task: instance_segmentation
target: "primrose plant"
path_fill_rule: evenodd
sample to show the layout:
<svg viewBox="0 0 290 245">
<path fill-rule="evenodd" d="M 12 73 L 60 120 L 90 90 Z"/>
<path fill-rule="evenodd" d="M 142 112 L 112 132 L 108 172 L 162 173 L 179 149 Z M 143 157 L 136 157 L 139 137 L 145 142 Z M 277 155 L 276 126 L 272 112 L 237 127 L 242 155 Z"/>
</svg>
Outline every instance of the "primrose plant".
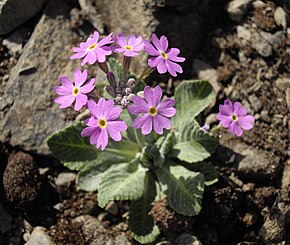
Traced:
<svg viewBox="0 0 290 245">
<path fill-rule="evenodd" d="M 88 70 L 76 69 L 73 75 L 73 81 L 64 75 L 59 78 L 60 86 L 55 87 L 55 91 L 59 96 L 54 100 L 62 108 L 67 108 L 73 105 L 75 112 L 86 107 L 91 115 L 83 122 L 74 124 L 52 135 L 48 140 L 48 145 L 53 154 L 67 167 L 72 170 L 79 171 L 77 181 L 80 188 L 87 191 L 98 191 L 98 205 L 103 208 L 111 201 L 130 200 L 129 219 L 129 227 L 134 238 L 141 243 L 149 243 L 154 241 L 159 234 L 159 230 L 150 214 L 153 202 L 162 199 L 166 199 L 169 205 L 176 213 L 188 216 L 196 215 L 200 212 L 202 197 L 205 186 L 211 185 L 217 181 L 217 173 L 212 165 L 205 160 L 214 152 L 219 140 L 210 133 L 208 125 L 200 127 L 198 120 L 200 114 L 215 98 L 215 94 L 210 84 L 206 81 L 184 81 L 176 88 L 174 98 L 163 98 L 162 89 L 158 86 L 151 88 L 145 85 L 144 79 L 155 69 L 161 74 L 168 72 L 174 77 L 183 72 L 179 64 L 186 59 L 179 56 L 180 50 L 176 48 L 169 48 L 166 36 L 157 37 L 154 33 L 149 41 L 145 40 L 140 36 L 136 37 L 133 33 L 128 37 L 121 33 L 114 36 L 112 33 L 100 40 L 99 32 L 94 32 L 93 36 L 73 49 L 72 59 L 81 59 L 81 67 L 86 64 L 98 66 L 106 75 L 108 83 L 103 93 L 103 97 L 96 98 L 94 91 L 98 83 L 94 78 L 88 79 Z M 228 128 L 233 135 L 241 136 L 244 130 L 252 129 L 254 119 L 240 103 L 227 100 L 220 107 L 217 119 L 221 121 L 221 126 Z M 139 77 L 129 71 L 131 60 L 144 50 L 149 55 L 148 66 Z M 123 64 L 118 63 L 114 58 L 106 58 L 114 53 L 123 53 Z"/>
</svg>

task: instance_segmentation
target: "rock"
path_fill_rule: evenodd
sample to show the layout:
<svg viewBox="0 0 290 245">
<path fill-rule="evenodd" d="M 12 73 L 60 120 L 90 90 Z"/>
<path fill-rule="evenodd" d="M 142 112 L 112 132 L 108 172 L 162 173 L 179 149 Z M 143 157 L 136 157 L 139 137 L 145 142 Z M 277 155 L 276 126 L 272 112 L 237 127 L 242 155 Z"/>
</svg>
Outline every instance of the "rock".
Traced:
<svg viewBox="0 0 290 245">
<path fill-rule="evenodd" d="M 9 214 L 3 207 L 0 202 L 0 221 L 1 219 L 0 226 L 0 232 L 3 233 L 10 231 L 12 227 L 12 218 Z"/>
<path fill-rule="evenodd" d="M 25 244 L 26 245 L 55 245 L 55 244 L 50 237 L 46 232 L 46 229 L 43 227 L 38 226 L 36 227 L 35 227 L 28 240 Z"/>
<path fill-rule="evenodd" d="M 18 58 L 22 51 L 22 45 L 24 41 L 24 38 L 20 31 L 16 31 L 12 33 L 12 34 L 2 41 L 3 46 L 4 46 L 7 48 L 10 55 L 16 57 L 14 58 Z"/>
<path fill-rule="evenodd" d="M 221 90 L 221 86 L 219 82 L 218 84 L 218 78 L 216 70 L 209 65 L 202 61 L 198 59 L 194 59 L 193 64 L 193 69 L 194 71 L 197 75 L 199 80 L 207 80 L 213 87 L 216 93 L 217 93 Z"/>
<path fill-rule="evenodd" d="M 289 201 L 290 189 L 290 160 L 288 160 L 285 165 L 282 178 L 281 188 L 281 192 L 282 200 L 287 201 Z"/>
<path fill-rule="evenodd" d="M 265 122 L 266 122 L 270 123 L 271 121 L 271 119 L 268 113 L 268 111 L 263 110 L 261 113 L 261 119 Z"/>
<path fill-rule="evenodd" d="M 233 0 L 231 1 L 230 1 L 226 8 L 227 11 L 231 19 L 237 22 L 239 22 L 244 18 L 248 11 L 251 5 L 252 0 Z"/>
<path fill-rule="evenodd" d="M 258 112 L 262 107 L 262 105 L 260 101 L 255 94 L 251 94 L 248 98 L 249 101 L 251 106 L 254 110 L 256 112 Z"/>
<path fill-rule="evenodd" d="M 109 213 L 113 215 L 117 215 L 119 211 L 118 206 L 115 202 L 111 202 L 106 206 L 105 210 Z"/>
<path fill-rule="evenodd" d="M 82 10 L 82 11 L 90 23 L 101 33 L 105 32 L 104 31 L 104 26 L 100 18 L 100 14 L 98 14 L 97 10 L 95 7 L 95 1 L 93 0 L 79 0 L 79 4 Z"/>
<path fill-rule="evenodd" d="M 116 236 L 114 240 L 115 240 L 115 243 L 112 244 L 125 245 L 130 245 L 133 243 L 129 242 L 129 241 L 126 236 L 122 235 L 117 235 L 119 236 Z"/>
<path fill-rule="evenodd" d="M 217 114 L 215 113 L 211 113 L 213 114 L 208 115 L 205 120 L 205 124 L 212 125 L 210 124 L 214 123 L 218 121 L 216 117 Z"/>
<path fill-rule="evenodd" d="M 281 91 L 284 92 L 288 89 L 286 88 L 290 88 L 290 78 L 281 77 L 283 78 L 278 78 L 275 82 L 276 87 Z"/>
<path fill-rule="evenodd" d="M 33 204 L 35 203 L 38 197 L 41 185 L 39 177 L 39 173 L 36 164 L 33 159 L 29 154 L 18 152 L 18 153 L 10 155 L 8 159 L 8 163 L 6 168 L 3 174 L 3 186 L 4 196 L 6 200 L 17 208 L 26 209 L 31 209 Z"/>
<path fill-rule="evenodd" d="M 184 233 L 182 234 L 175 239 L 175 244 L 182 245 L 202 245 L 202 244 L 198 239 L 197 237 L 187 233 Z"/>
<path fill-rule="evenodd" d="M 113 33 L 123 32 L 127 35 L 133 33 L 141 35 L 145 38 L 149 39 L 152 33 L 156 33 L 159 38 L 162 34 L 168 37 L 169 43 L 169 47 L 178 47 L 181 51 L 180 56 L 186 57 L 186 63 L 183 64 L 183 70 L 186 70 L 184 66 L 188 65 L 188 69 L 191 70 L 191 65 L 199 44 L 203 36 L 207 34 L 203 31 L 206 25 L 209 11 L 210 1 L 189 0 L 182 0 L 178 1 L 172 0 L 161 1 L 151 0 L 127 0 L 125 4 L 120 4 L 120 0 L 111 0 L 108 5 L 108 0 L 90 0 L 94 2 L 98 14 L 104 25 L 106 25 L 108 30 L 115 32 Z M 139 73 L 143 71 L 147 63 L 147 55 L 143 52 L 132 64 L 133 71 Z M 95 18 L 94 14 L 91 18 Z"/>
<path fill-rule="evenodd" d="M 251 35 L 252 35 L 250 31 L 246 28 L 243 26 L 237 26 L 237 36 L 239 39 L 243 39 L 247 41 L 250 41 L 251 39 Z"/>
<path fill-rule="evenodd" d="M 269 210 L 265 209 L 263 210 L 264 216 L 264 223 L 260 229 L 259 231 L 259 235 L 262 239 L 263 241 L 266 245 L 277 244 L 281 242 L 283 242 L 285 234 L 285 216 L 281 211 L 279 208 L 274 206 Z"/>
<path fill-rule="evenodd" d="M 28 0 L 24 1 L 14 0 L 1 0 L 0 3 L 0 35 L 3 35 L 8 33 L 25 22 L 26 21 L 37 14 L 39 12 L 46 1 L 47 0 Z"/>
<path fill-rule="evenodd" d="M 74 182 L 76 178 L 76 174 L 71 172 L 63 172 L 65 173 L 60 173 L 57 178 L 56 177 L 55 184 L 58 186 L 64 186 L 68 187 L 70 186 L 72 182 Z"/>
<path fill-rule="evenodd" d="M 260 0 L 255 0 L 257 1 L 254 1 L 252 5 L 253 5 L 254 8 L 262 8 L 266 6 L 266 3 Z"/>
<path fill-rule="evenodd" d="M 262 31 L 258 31 L 260 32 L 254 32 L 252 35 L 251 41 L 251 45 L 260 55 L 264 57 L 270 57 L 268 56 L 272 55 L 272 47 L 274 47 L 274 48 L 281 44 L 281 43 L 285 38 L 285 33 L 284 35 L 283 31 L 279 31 L 274 34 Z"/>
<path fill-rule="evenodd" d="M 285 31 L 287 27 L 287 25 L 286 14 L 283 9 L 284 8 L 278 7 L 277 7 L 275 11 L 274 16 L 275 21 L 278 26 L 282 26 Z"/>
<path fill-rule="evenodd" d="M 58 109 L 56 104 L 53 101 L 56 96 L 53 89 L 58 83 L 58 77 L 62 74 L 72 74 L 73 70 L 79 65 L 79 61 L 75 62 L 69 60 L 72 44 L 78 42 L 78 38 L 74 32 L 70 30 L 70 22 L 68 18 L 69 10 L 68 6 L 60 0 L 51 0 L 46 7 L 44 15 L 41 18 L 28 42 L 26 44 L 16 66 L 12 70 L 3 95 L 4 101 L 9 101 L 3 113 L 0 113 L 0 141 L 7 142 L 13 146 L 19 146 L 28 151 L 35 151 L 39 153 L 48 153 L 48 148 L 46 144 L 47 137 L 51 134 L 67 125 L 70 121 L 66 119 L 64 110 Z"/>
<path fill-rule="evenodd" d="M 287 88 L 286 93 L 286 103 L 288 107 L 290 113 L 290 88 Z"/>
</svg>

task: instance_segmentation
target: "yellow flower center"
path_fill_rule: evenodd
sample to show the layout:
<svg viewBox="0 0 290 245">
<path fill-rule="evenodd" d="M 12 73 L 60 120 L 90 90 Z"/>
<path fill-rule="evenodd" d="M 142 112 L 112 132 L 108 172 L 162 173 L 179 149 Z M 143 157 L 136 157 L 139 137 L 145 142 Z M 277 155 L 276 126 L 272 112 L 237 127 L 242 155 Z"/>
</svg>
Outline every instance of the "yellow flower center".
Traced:
<svg viewBox="0 0 290 245">
<path fill-rule="evenodd" d="M 78 87 L 74 87 L 73 91 L 72 91 L 74 96 L 78 95 L 79 91 L 80 92 Z"/>
<path fill-rule="evenodd" d="M 157 109 L 154 107 L 150 107 L 149 111 L 148 111 L 151 116 L 155 116 L 157 113 Z"/>
<path fill-rule="evenodd" d="M 124 47 L 126 48 L 124 49 L 131 50 L 133 49 L 133 47 L 128 45 Z"/>
<path fill-rule="evenodd" d="M 161 55 L 164 59 L 168 59 L 168 57 L 166 53 L 162 51 L 161 54 Z"/>
<path fill-rule="evenodd" d="M 95 49 L 94 48 L 98 45 L 95 44 L 93 44 L 89 46 L 88 49 L 89 50 Z"/>
<path fill-rule="evenodd" d="M 233 114 L 232 116 L 232 120 L 235 122 L 239 120 L 238 119 L 237 115 Z"/>
<path fill-rule="evenodd" d="M 107 124 L 105 119 L 99 119 L 98 122 L 99 127 L 101 128 L 105 128 Z"/>
</svg>

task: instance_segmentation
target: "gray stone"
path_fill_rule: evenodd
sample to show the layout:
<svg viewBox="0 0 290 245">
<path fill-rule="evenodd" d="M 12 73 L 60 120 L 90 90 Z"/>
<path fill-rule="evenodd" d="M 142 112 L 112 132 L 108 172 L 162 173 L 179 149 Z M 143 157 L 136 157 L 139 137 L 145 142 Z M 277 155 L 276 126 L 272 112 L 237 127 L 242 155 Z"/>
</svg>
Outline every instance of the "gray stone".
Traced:
<svg viewBox="0 0 290 245">
<path fill-rule="evenodd" d="M 284 241 L 285 231 L 285 216 L 281 210 L 278 207 L 274 206 L 269 210 L 266 208 L 264 209 L 262 214 L 264 215 L 264 223 L 260 229 L 259 232 L 259 237 L 261 237 L 265 245 L 279 244 Z"/>
<path fill-rule="evenodd" d="M 237 36 L 239 39 L 243 39 L 247 41 L 250 41 L 251 39 L 252 34 L 251 34 L 250 30 L 249 30 L 243 26 L 237 26 Z"/>
<path fill-rule="evenodd" d="M 46 232 L 46 229 L 44 227 L 36 226 L 28 239 L 28 241 L 24 244 L 27 245 L 55 245 L 55 244 L 50 237 Z"/>
<path fill-rule="evenodd" d="M 268 56 L 272 55 L 272 49 L 273 47 L 277 47 L 285 38 L 285 33 L 284 35 L 283 31 L 279 31 L 274 34 L 269 33 L 267 32 L 261 31 L 259 32 L 254 32 L 252 35 L 251 41 L 251 45 L 260 55 L 264 57 L 270 57 Z"/>
<path fill-rule="evenodd" d="M 287 88 L 286 93 L 286 103 L 288 107 L 290 113 L 290 88 Z"/>
<path fill-rule="evenodd" d="M 282 200 L 287 201 L 289 201 L 290 189 L 290 160 L 288 160 L 285 165 L 282 178 L 281 188 L 281 192 Z"/>
<path fill-rule="evenodd" d="M 251 4 L 252 0 L 233 0 L 231 1 L 230 1 L 226 8 L 227 11 L 231 19 L 237 22 L 239 22 L 244 18 L 248 11 Z"/>
<path fill-rule="evenodd" d="M 20 31 L 16 31 L 12 33 L 12 34 L 2 41 L 3 46 L 7 47 L 8 51 L 10 55 L 15 57 L 18 58 L 22 51 L 22 47 L 24 40 L 24 38 Z"/>
<path fill-rule="evenodd" d="M 282 26 L 285 31 L 287 27 L 287 23 L 286 14 L 282 7 L 277 7 L 275 11 L 274 16 L 275 21 L 278 26 Z"/>
<path fill-rule="evenodd" d="M 64 173 L 60 173 L 57 178 L 56 177 L 55 184 L 58 186 L 70 186 L 71 183 L 75 181 L 76 177 L 76 174 L 71 172 L 62 172 Z"/>
<path fill-rule="evenodd" d="M 0 221 L 1 219 L 0 225 L 0 229 L 1 233 L 4 233 L 10 230 L 11 230 L 12 220 L 12 218 L 2 206 L 0 202 Z"/>
<path fill-rule="evenodd" d="M 266 3 L 260 0 L 255 0 L 257 1 L 254 1 L 252 5 L 253 5 L 254 8 L 262 8 L 266 6 Z"/>
<path fill-rule="evenodd" d="M 70 22 L 68 18 L 69 10 L 68 6 L 60 0 L 51 0 L 46 7 L 44 14 L 35 28 L 33 33 L 29 40 L 26 44 L 16 66 L 11 70 L 10 77 L 5 89 L 3 97 L 5 101 L 10 101 L 9 105 L 5 105 L 5 110 L 0 115 L 0 141 L 7 142 L 13 146 L 21 146 L 24 150 L 35 151 L 42 153 L 48 153 L 48 149 L 46 144 L 46 140 L 49 135 L 62 128 L 70 122 L 65 117 L 64 110 L 58 109 L 56 104 L 53 101 L 56 96 L 53 89 L 58 83 L 58 77 L 62 74 L 71 74 L 74 69 L 79 65 L 79 61 L 76 62 L 69 60 L 72 44 L 78 42 L 78 38 L 74 32 L 70 30 Z"/>
<path fill-rule="evenodd" d="M 264 111 L 264 109 L 261 113 L 261 119 L 265 122 L 269 122 L 267 123 L 271 122 L 271 119 L 268 113 L 268 111 Z"/>
<path fill-rule="evenodd" d="M 22 24 L 29 19 L 34 16 L 39 12 L 46 1 L 47 0 L 27 0 L 23 1 L 15 0 L 1 0 L 0 3 L 0 35 L 2 35 L 6 34 L 10 32 L 14 29 Z"/>
<path fill-rule="evenodd" d="M 288 89 L 286 88 L 290 88 L 290 78 L 281 77 L 283 78 L 278 78 L 275 82 L 276 87 L 281 91 L 284 92 Z"/>
<path fill-rule="evenodd" d="M 218 82 L 217 80 L 218 78 L 216 70 L 206 63 L 201 60 L 197 59 L 194 59 L 193 64 L 193 70 L 197 75 L 198 79 L 203 80 L 207 80 L 213 87 L 216 93 L 217 93 L 221 90 L 221 86 Z"/>
<path fill-rule="evenodd" d="M 256 95 L 255 94 L 251 94 L 248 98 L 249 101 L 251 106 L 254 110 L 256 112 L 258 112 L 262 107 L 262 105 L 260 101 Z"/>
<path fill-rule="evenodd" d="M 184 233 L 182 234 L 175 239 L 175 244 L 182 245 L 202 245 L 202 244 L 197 237 L 187 233 Z"/>
</svg>

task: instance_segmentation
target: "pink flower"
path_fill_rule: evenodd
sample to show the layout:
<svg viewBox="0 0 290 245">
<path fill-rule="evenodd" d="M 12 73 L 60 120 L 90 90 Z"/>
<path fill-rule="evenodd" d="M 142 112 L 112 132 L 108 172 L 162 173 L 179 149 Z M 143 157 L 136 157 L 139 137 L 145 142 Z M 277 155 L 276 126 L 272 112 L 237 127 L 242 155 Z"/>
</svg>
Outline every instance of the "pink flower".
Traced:
<svg viewBox="0 0 290 245">
<path fill-rule="evenodd" d="M 221 126 L 225 128 L 229 128 L 231 134 L 239 137 L 243 134 L 243 130 L 249 130 L 253 128 L 254 118 L 252 115 L 247 115 L 247 111 L 245 107 L 242 106 L 239 102 L 235 102 L 234 104 L 228 99 L 224 101 L 224 105 L 219 105 L 219 112 L 217 115 L 217 119 L 221 121 L 220 122 Z"/>
<path fill-rule="evenodd" d="M 71 50 L 76 53 L 69 58 L 72 59 L 79 59 L 84 58 L 81 63 L 81 66 L 85 65 L 87 62 L 91 65 L 97 62 L 101 63 L 105 62 L 106 58 L 107 55 L 111 55 L 112 51 L 111 52 L 112 47 L 106 46 L 104 46 L 113 43 L 112 38 L 112 33 L 111 33 L 100 41 L 98 43 L 99 35 L 99 34 L 96 30 L 93 35 L 93 37 L 89 37 L 86 42 L 82 42 L 80 43 L 80 47 L 75 47 Z"/>
<path fill-rule="evenodd" d="M 183 72 L 182 67 L 176 63 L 174 62 L 184 62 L 185 58 L 176 56 L 180 53 L 180 50 L 176 48 L 172 48 L 168 49 L 168 41 L 166 37 L 165 36 L 161 36 L 160 41 L 155 34 L 152 34 L 152 35 L 151 39 L 154 45 L 154 46 L 149 42 L 150 41 L 144 40 L 145 47 L 145 51 L 150 55 L 155 57 L 153 57 L 148 59 L 148 65 L 151 67 L 157 67 L 157 71 L 161 74 L 163 74 L 168 71 L 172 76 L 176 77 L 177 73 L 175 72 L 181 73 Z"/>
<path fill-rule="evenodd" d="M 94 86 L 95 78 L 90 79 L 87 83 L 85 83 L 88 73 L 86 69 L 85 69 L 82 73 L 80 69 L 76 69 L 73 74 L 74 80 L 74 85 L 68 77 L 59 77 L 59 81 L 63 84 L 62 85 L 55 88 L 55 92 L 60 96 L 55 99 L 54 102 L 60 104 L 59 108 L 66 108 L 70 106 L 75 100 L 76 102 L 74 108 L 75 111 L 78 111 L 86 104 L 88 100 L 88 98 L 86 94 L 91 92 L 94 88 Z"/>
<path fill-rule="evenodd" d="M 90 136 L 90 143 L 94 145 L 95 144 L 97 148 L 101 148 L 102 152 L 108 144 L 108 134 L 115 141 L 120 141 L 122 138 L 121 131 L 127 131 L 127 126 L 125 122 L 121 120 L 116 120 L 120 115 L 122 111 L 122 107 L 114 107 L 114 100 L 110 99 L 106 101 L 104 98 L 100 98 L 97 104 L 93 99 L 88 102 L 88 107 L 92 115 L 86 122 L 87 127 L 81 132 L 81 137 Z"/>
<path fill-rule="evenodd" d="M 143 50 L 144 46 L 143 40 L 141 35 L 136 38 L 134 34 L 132 34 L 128 37 L 128 41 L 126 37 L 123 33 L 119 33 L 118 36 L 115 36 L 114 40 L 117 45 L 118 45 L 114 50 L 114 51 L 119 53 L 123 52 L 123 55 L 128 57 L 132 57 L 137 56 L 139 51 Z"/>
<path fill-rule="evenodd" d="M 168 98 L 164 100 L 160 103 L 162 95 L 162 91 L 160 87 L 156 86 L 153 90 L 147 85 L 144 90 L 144 95 L 145 99 L 138 96 L 133 96 L 132 100 L 135 104 L 128 107 L 128 111 L 132 114 L 136 115 L 143 114 L 135 119 L 133 124 L 134 128 L 141 128 L 142 134 L 146 135 L 150 133 L 152 129 L 158 134 L 163 134 L 163 129 L 171 129 L 171 122 L 169 118 L 174 116 L 176 112 L 176 108 L 173 108 L 175 101 L 172 99 Z"/>
</svg>

